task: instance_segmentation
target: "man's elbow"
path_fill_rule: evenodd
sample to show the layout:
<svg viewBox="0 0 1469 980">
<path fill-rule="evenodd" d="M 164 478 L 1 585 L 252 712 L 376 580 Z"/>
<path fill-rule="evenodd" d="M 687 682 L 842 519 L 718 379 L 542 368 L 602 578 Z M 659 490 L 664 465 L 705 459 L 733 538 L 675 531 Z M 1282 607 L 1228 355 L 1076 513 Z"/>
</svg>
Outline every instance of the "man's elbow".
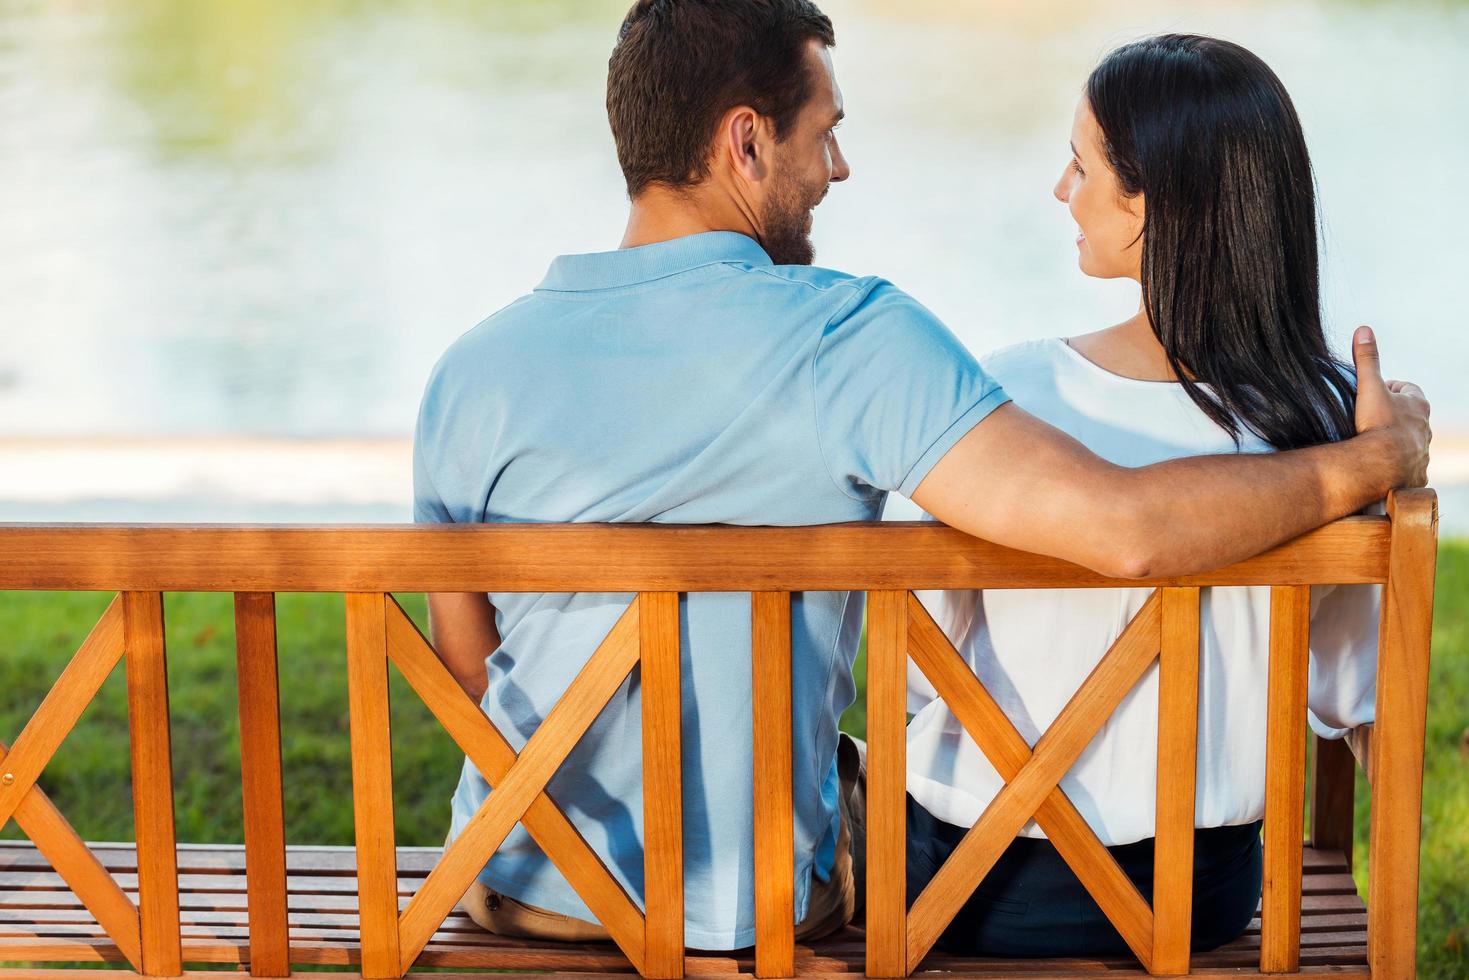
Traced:
<svg viewBox="0 0 1469 980">
<path fill-rule="evenodd" d="M 1098 572 L 1111 578 L 1135 580 L 1147 579 L 1156 577 L 1160 556 L 1156 548 L 1147 542 L 1120 544 L 1109 551 L 1096 568 Z"/>
<path fill-rule="evenodd" d="M 482 669 L 476 672 L 451 672 L 460 687 L 469 698 L 477 703 L 481 702 L 488 687 L 488 680 L 487 673 Z"/>
<path fill-rule="evenodd" d="M 1132 496 L 1118 498 L 1127 502 L 1115 509 L 1105 524 L 1109 532 L 1098 542 L 1100 549 L 1094 560 L 1087 563 L 1097 572 L 1112 578 L 1133 580 L 1152 578 L 1163 573 L 1159 570 L 1170 561 L 1166 546 L 1150 525 L 1146 515 Z"/>
<path fill-rule="evenodd" d="M 1097 568 L 1101 573 L 1118 579 L 1141 580 L 1156 580 L 1196 574 L 1218 566 L 1204 559 L 1203 552 L 1190 548 L 1187 542 L 1170 541 L 1155 536 L 1137 538 L 1128 543 L 1120 544 L 1107 558 L 1107 568 Z"/>
</svg>

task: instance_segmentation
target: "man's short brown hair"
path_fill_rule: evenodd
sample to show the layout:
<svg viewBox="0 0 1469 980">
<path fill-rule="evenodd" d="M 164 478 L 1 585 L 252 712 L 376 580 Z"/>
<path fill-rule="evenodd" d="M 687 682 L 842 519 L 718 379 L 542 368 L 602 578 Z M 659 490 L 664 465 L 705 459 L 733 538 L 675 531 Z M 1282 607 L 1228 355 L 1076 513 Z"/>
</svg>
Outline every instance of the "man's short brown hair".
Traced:
<svg viewBox="0 0 1469 980">
<path fill-rule="evenodd" d="M 628 13 L 609 61 L 607 110 L 629 196 L 635 196 L 654 182 L 676 187 L 694 185 L 708 176 L 711 144 L 717 124 L 730 107 L 747 105 L 773 121 L 777 141 L 784 138 L 799 111 L 811 96 L 812 78 L 804 60 L 804 48 L 811 38 L 833 47 L 835 40 L 831 22 L 810 0 L 639 0 Z"/>
</svg>

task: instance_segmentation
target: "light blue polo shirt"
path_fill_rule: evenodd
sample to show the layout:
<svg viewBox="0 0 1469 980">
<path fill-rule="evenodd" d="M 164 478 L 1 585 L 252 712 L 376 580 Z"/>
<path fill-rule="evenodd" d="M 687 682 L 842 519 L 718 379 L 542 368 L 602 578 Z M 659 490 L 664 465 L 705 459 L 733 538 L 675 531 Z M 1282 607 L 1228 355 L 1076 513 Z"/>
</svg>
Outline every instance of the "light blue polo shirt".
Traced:
<svg viewBox="0 0 1469 980">
<path fill-rule="evenodd" d="M 434 368 L 422 401 L 414 452 L 416 522 L 648 522 L 684 524 L 805 525 L 876 519 L 888 492 L 910 494 L 953 443 L 1008 398 L 951 333 L 922 305 L 884 280 L 811 267 L 775 266 L 752 238 L 719 231 L 608 253 L 561 256 L 535 291 L 491 316 L 455 342 Z M 750 624 L 748 594 L 697 594 L 681 598 L 686 942 L 696 948 L 731 950 L 754 942 Z M 838 820 L 835 761 L 838 717 L 855 696 L 851 672 L 862 621 L 861 594 L 808 593 L 792 597 L 796 918 L 804 918 L 812 873 L 825 880 L 832 863 Z M 524 744 L 631 600 L 628 594 L 494 594 L 501 648 L 489 658 L 484 710 L 517 749 Z M 635 670 L 548 785 L 550 794 L 632 897 L 642 900 L 643 878 L 639 686 Z M 485 886 L 536 906 L 590 920 L 590 911 L 519 826 L 479 876 Z M 452 803 L 455 836 L 488 797 L 489 786 L 467 759 Z"/>
</svg>

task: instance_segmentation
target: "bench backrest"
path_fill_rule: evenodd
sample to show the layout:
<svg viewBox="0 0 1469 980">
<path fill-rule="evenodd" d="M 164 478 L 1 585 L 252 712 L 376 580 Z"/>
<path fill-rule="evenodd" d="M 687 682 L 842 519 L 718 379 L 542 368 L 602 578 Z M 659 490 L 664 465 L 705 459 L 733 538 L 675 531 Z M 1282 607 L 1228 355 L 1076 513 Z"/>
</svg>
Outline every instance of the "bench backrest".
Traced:
<svg viewBox="0 0 1469 980">
<path fill-rule="evenodd" d="M 757 976 L 788 976 L 794 971 L 791 761 L 790 592 L 858 589 L 868 593 L 867 974 L 904 977 L 918 965 L 966 897 L 1026 821 L 1037 820 L 1150 973 L 1188 972 L 1198 684 L 1199 589 L 1211 586 L 1260 585 L 1272 587 L 1261 972 L 1294 972 L 1299 964 L 1310 585 L 1383 583 L 1376 723 L 1373 739 L 1368 955 L 1374 976 L 1411 976 L 1414 968 L 1421 785 L 1437 517 L 1432 491 L 1407 491 L 1390 498 L 1388 518 L 1347 518 L 1236 566 L 1198 575 L 1144 582 L 1112 580 L 1058 560 L 1008 550 L 939 525 L 843 525 L 801 528 L 598 526 L 352 527 L 0 526 L 0 589 L 107 590 L 119 593 L 14 743 L 0 748 L 0 825 L 13 817 L 141 973 L 180 973 L 180 926 L 161 592 L 235 592 L 251 972 L 268 977 L 289 972 L 274 592 L 344 592 L 363 976 L 401 977 L 513 825 L 522 821 L 644 977 L 681 978 L 684 967 L 678 593 L 708 591 L 752 593 Z M 518 755 L 453 679 L 390 593 L 397 592 L 629 592 L 634 601 Z M 913 595 L 912 589 L 1119 587 L 1157 590 L 1038 743 L 1027 745 Z M 904 891 L 905 671 L 911 656 L 1008 784 L 910 910 Z M 390 660 L 496 790 L 400 914 L 398 909 L 387 686 Z M 1056 784 L 1113 710 L 1155 659 L 1160 664 L 1156 880 L 1151 908 Z M 641 670 L 646 863 L 643 907 L 622 889 L 543 788 L 609 698 L 633 669 Z M 117 661 L 126 656 L 138 867 L 137 903 L 111 878 L 34 782 Z"/>
</svg>

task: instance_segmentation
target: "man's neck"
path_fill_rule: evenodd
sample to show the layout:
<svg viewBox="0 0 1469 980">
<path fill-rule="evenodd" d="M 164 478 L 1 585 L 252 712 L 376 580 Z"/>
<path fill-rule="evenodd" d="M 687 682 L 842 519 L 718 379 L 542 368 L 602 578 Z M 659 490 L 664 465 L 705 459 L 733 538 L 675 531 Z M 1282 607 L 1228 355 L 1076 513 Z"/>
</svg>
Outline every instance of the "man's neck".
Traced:
<svg viewBox="0 0 1469 980">
<path fill-rule="evenodd" d="M 737 232 L 758 240 L 758 232 L 746 208 L 725 196 L 701 192 L 701 189 L 681 190 L 655 186 L 646 189 L 633 199 L 627 226 L 620 247 L 628 248 L 657 243 L 691 235 L 715 231 Z"/>
</svg>

